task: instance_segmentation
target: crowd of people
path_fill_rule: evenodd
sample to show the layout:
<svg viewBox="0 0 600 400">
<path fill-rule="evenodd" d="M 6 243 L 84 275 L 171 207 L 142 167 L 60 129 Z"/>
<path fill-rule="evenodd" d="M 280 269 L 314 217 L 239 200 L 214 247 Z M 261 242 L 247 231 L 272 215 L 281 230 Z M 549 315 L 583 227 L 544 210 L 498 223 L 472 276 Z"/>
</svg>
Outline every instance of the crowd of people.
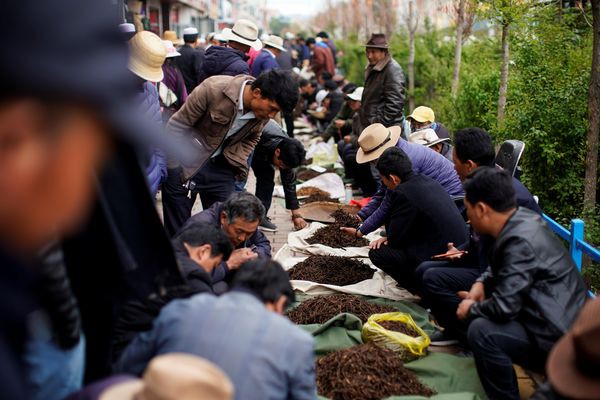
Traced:
<svg viewBox="0 0 600 400">
<path fill-rule="evenodd" d="M 481 128 L 464 128 L 451 135 L 428 106 L 419 106 L 405 115 L 405 81 L 401 65 L 391 56 L 386 35 L 374 33 L 365 45 L 365 82 L 348 82 L 336 67 L 340 54 L 326 31 L 312 37 L 261 35 L 255 23 L 241 18 L 230 27 L 202 38 L 195 27 L 184 28 L 181 41 L 173 30 L 161 37 L 127 23 L 119 25 L 113 10 L 100 0 L 40 2 L 33 13 L 24 1 L 6 0 L 0 10 L 9 23 L 0 25 L 12 60 L 0 64 L 0 298 L 0 398 L 13 399 L 316 399 L 314 339 L 282 314 L 296 299 L 287 272 L 271 258 L 271 244 L 264 232 L 278 229 L 268 217 L 278 170 L 293 229 L 307 228 L 297 197 L 295 169 L 306 162 L 306 146 L 294 136 L 295 122 L 300 118 L 314 125 L 317 140 L 335 144 L 347 176 L 369 201 L 358 214 L 359 228 L 342 227 L 344 233 L 359 238 L 384 227 L 384 236 L 370 243 L 369 260 L 421 299 L 441 328 L 431 338 L 434 345 L 458 342 L 473 354 L 482 385 L 490 399 L 519 399 L 513 362 L 548 373 L 548 380 L 535 395 L 537 399 L 592 398 L 599 392 L 598 301 L 587 301 L 586 286 L 564 247 L 541 219 L 542 210 L 524 184 L 495 164 L 495 148 L 491 136 Z M 250 168 L 256 177 L 255 195 L 245 191 Z M 159 191 L 164 219 L 158 215 L 156 202 Z M 203 211 L 191 215 L 198 197 Z"/>
</svg>

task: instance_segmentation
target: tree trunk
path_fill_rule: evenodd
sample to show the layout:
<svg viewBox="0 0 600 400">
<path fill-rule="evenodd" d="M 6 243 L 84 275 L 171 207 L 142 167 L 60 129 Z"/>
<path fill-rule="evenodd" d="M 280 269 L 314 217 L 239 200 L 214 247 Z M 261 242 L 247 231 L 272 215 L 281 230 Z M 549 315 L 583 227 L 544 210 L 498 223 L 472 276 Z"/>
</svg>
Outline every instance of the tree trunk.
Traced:
<svg viewBox="0 0 600 400">
<path fill-rule="evenodd" d="M 462 51 L 463 27 L 465 4 L 465 0 L 459 0 L 457 15 L 456 36 L 454 68 L 451 89 L 451 94 L 453 99 L 456 99 L 458 93 Z"/>
<path fill-rule="evenodd" d="M 591 209 L 596 206 L 596 195 L 598 174 L 598 156 L 599 146 L 598 146 L 600 126 L 600 0 L 592 0 L 593 26 L 594 35 L 593 40 L 592 67 L 590 81 L 588 103 L 588 121 L 589 125 L 587 135 L 587 149 L 585 163 L 584 209 Z"/>
<path fill-rule="evenodd" d="M 408 89 L 409 105 L 409 112 L 413 111 L 415 107 L 415 97 L 414 93 L 415 87 L 415 75 L 414 71 L 415 51 L 415 35 L 417 24 L 414 20 L 413 7 L 413 1 L 409 1 L 409 11 L 407 23 L 408 27 L 409 37 L 409 46 L 408 69 L 408 81 L 409 85 Z"/>
<path fill-rule="evenodd" d="M 505 21 L 502 26 L 502 59 L 500 77 L 500 83 L 498 105 L 497 115 L 498 125 L 502 124 L 504 120 L 507 100 L 508 79 L 509 57 L 509 31 L 510 25 Z"/>
</svg>

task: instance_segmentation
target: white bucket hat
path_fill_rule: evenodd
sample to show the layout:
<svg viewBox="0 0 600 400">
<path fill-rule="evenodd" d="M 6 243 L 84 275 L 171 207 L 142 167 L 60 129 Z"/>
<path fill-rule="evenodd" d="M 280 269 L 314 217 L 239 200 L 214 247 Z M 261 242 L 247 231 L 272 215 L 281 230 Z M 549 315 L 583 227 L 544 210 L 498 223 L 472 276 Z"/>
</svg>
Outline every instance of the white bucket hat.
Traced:
<svg viewBox="0 0 600 400">
<path fill-rule="evenodd" d="M 283 45 L 283 40 L 281 37 L 274 35 L 268 35 L 268 37 L 264 40 L 262 40 L 263 44 L 266 46 L 272 47 L 281 50 L 279 51 L 287 52 L 287 50 Z"/>
<path fill-rule="evenodd" d="M 362 100 L 362 96 L 364 89 L 364 87 L 357 87 L 354 91 L 348 94 L 347 95 L 346 97 L 351 100 L 360 102 Z"/>
<path fill-rule="evenodd" d="M 399 139 L 401 134 L 401 128 L 398 126 L 394 126 L 387 128 L 382 124 L 376 123 L 365 128 L 361 133 L 358 139 L 359 148 L 356 155 L 356 161 L 360 164 L 372 161 L 378 159 L 384 151 L 388 148 L 395 146 Z"/>
<path fill-rule="evenodd" d="M 424 145 L 429 147 L 439 143 L 449 141 L 449 138 L 439 138 L 435 131 L 432 129 L 428 128 L 426 129 L 420 130 L 413 133 L 409 136 L 409 142 Z"/>
<path fill-rule="evenodd" d="M 167 53 L 162 40 L 154 33 L 147 31 L 141 31 L 136 34 L 129 42 L 131 53 L 130 55 L 129 68 L 134 74 L 150 82 L 161 82 L 164 76 L 162 69 Z"/>
<path fill-rule="evenodd" d="M 181 55 L 176 49 L 172 41 L 168 40 L 163 40 L 163 43 L 165 47 L 167 53 L 166 58 L 170 58 L 179 56 Z"/>
<path fill-rule="evenodd" d="M 260 41 L 258 39 L 258 28 L 252 21 L 245 19 L 238 19 L 235 23 L 231 29 L 225 28 L 222 33 L 224 38 L 229 41 L 233 41 L 249 46 L 253 47 L 257 45 L 260 45 Z"/>
</svg>

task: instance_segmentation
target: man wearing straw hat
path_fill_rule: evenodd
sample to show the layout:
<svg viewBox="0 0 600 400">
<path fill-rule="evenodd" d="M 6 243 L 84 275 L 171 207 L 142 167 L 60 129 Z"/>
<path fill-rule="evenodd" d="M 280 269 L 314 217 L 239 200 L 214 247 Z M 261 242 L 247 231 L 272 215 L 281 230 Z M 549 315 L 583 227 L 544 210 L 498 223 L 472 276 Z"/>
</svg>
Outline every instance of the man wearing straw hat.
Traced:
<svg viewBox="0 0 600 400">
<path fill-rule="evenodd" d="M 254 61 L 252 65 L 252 75 L 257 78 L 262 72 L 274 69 L 279 69 L 280 67 L 276 58 L 283 52 L 288 52 L 283 46 L 283 39 L 275 35 L 269 35 L 266 40 L 263 41 L 264 47 Z"/>
<path fill-rule="evenodd" d="M 402 69 L 398 63 L 391 56 L 387 39 L 384 34 L 373 34 L 366 45 L 366 55 L 369 63 L 365 71 L 365 81 L 362 99 L 362 106 L 359 112 L 361 127 L 358 131 L 374 123 L 380 123 L 387 127 L 396 126 L 401 126 L 404 119 L 405 81 Z"/>
<path fill-rule="evenodd" d="M 177 65 L 183 76 L 185 81 L 186 89 L 188 94 L 192 92 L 195 87 L 199 84 L 199 76 L 201 71 L 205 56 L 204 50 L 197 45 L 198 39 L 198 30 L 193 27 L 184 28 L 183 35 L 184 45 L 179 48 L 178 52 L 182 55 L 177 58 Z M 175 40 L 173 44 L 177 44 Z"/>
</svg>

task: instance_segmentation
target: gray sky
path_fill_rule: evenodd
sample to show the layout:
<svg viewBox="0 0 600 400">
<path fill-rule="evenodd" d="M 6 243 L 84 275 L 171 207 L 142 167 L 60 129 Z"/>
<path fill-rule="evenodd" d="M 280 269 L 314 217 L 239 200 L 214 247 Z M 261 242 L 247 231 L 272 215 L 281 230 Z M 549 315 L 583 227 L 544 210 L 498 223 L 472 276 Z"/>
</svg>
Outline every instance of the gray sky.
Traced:
<svg viewBox="0 0 600 400">
<path fill-rule="evenodd" d="M 267 0 L 267 7 L 274 9 L 281 13 L 281 15 L 287 16 L 296 15 L 310 16 L 315 14 L 319 11 L 319 7 L 323 5 L 325 1 L 319 0 Z"/>
</svg>

